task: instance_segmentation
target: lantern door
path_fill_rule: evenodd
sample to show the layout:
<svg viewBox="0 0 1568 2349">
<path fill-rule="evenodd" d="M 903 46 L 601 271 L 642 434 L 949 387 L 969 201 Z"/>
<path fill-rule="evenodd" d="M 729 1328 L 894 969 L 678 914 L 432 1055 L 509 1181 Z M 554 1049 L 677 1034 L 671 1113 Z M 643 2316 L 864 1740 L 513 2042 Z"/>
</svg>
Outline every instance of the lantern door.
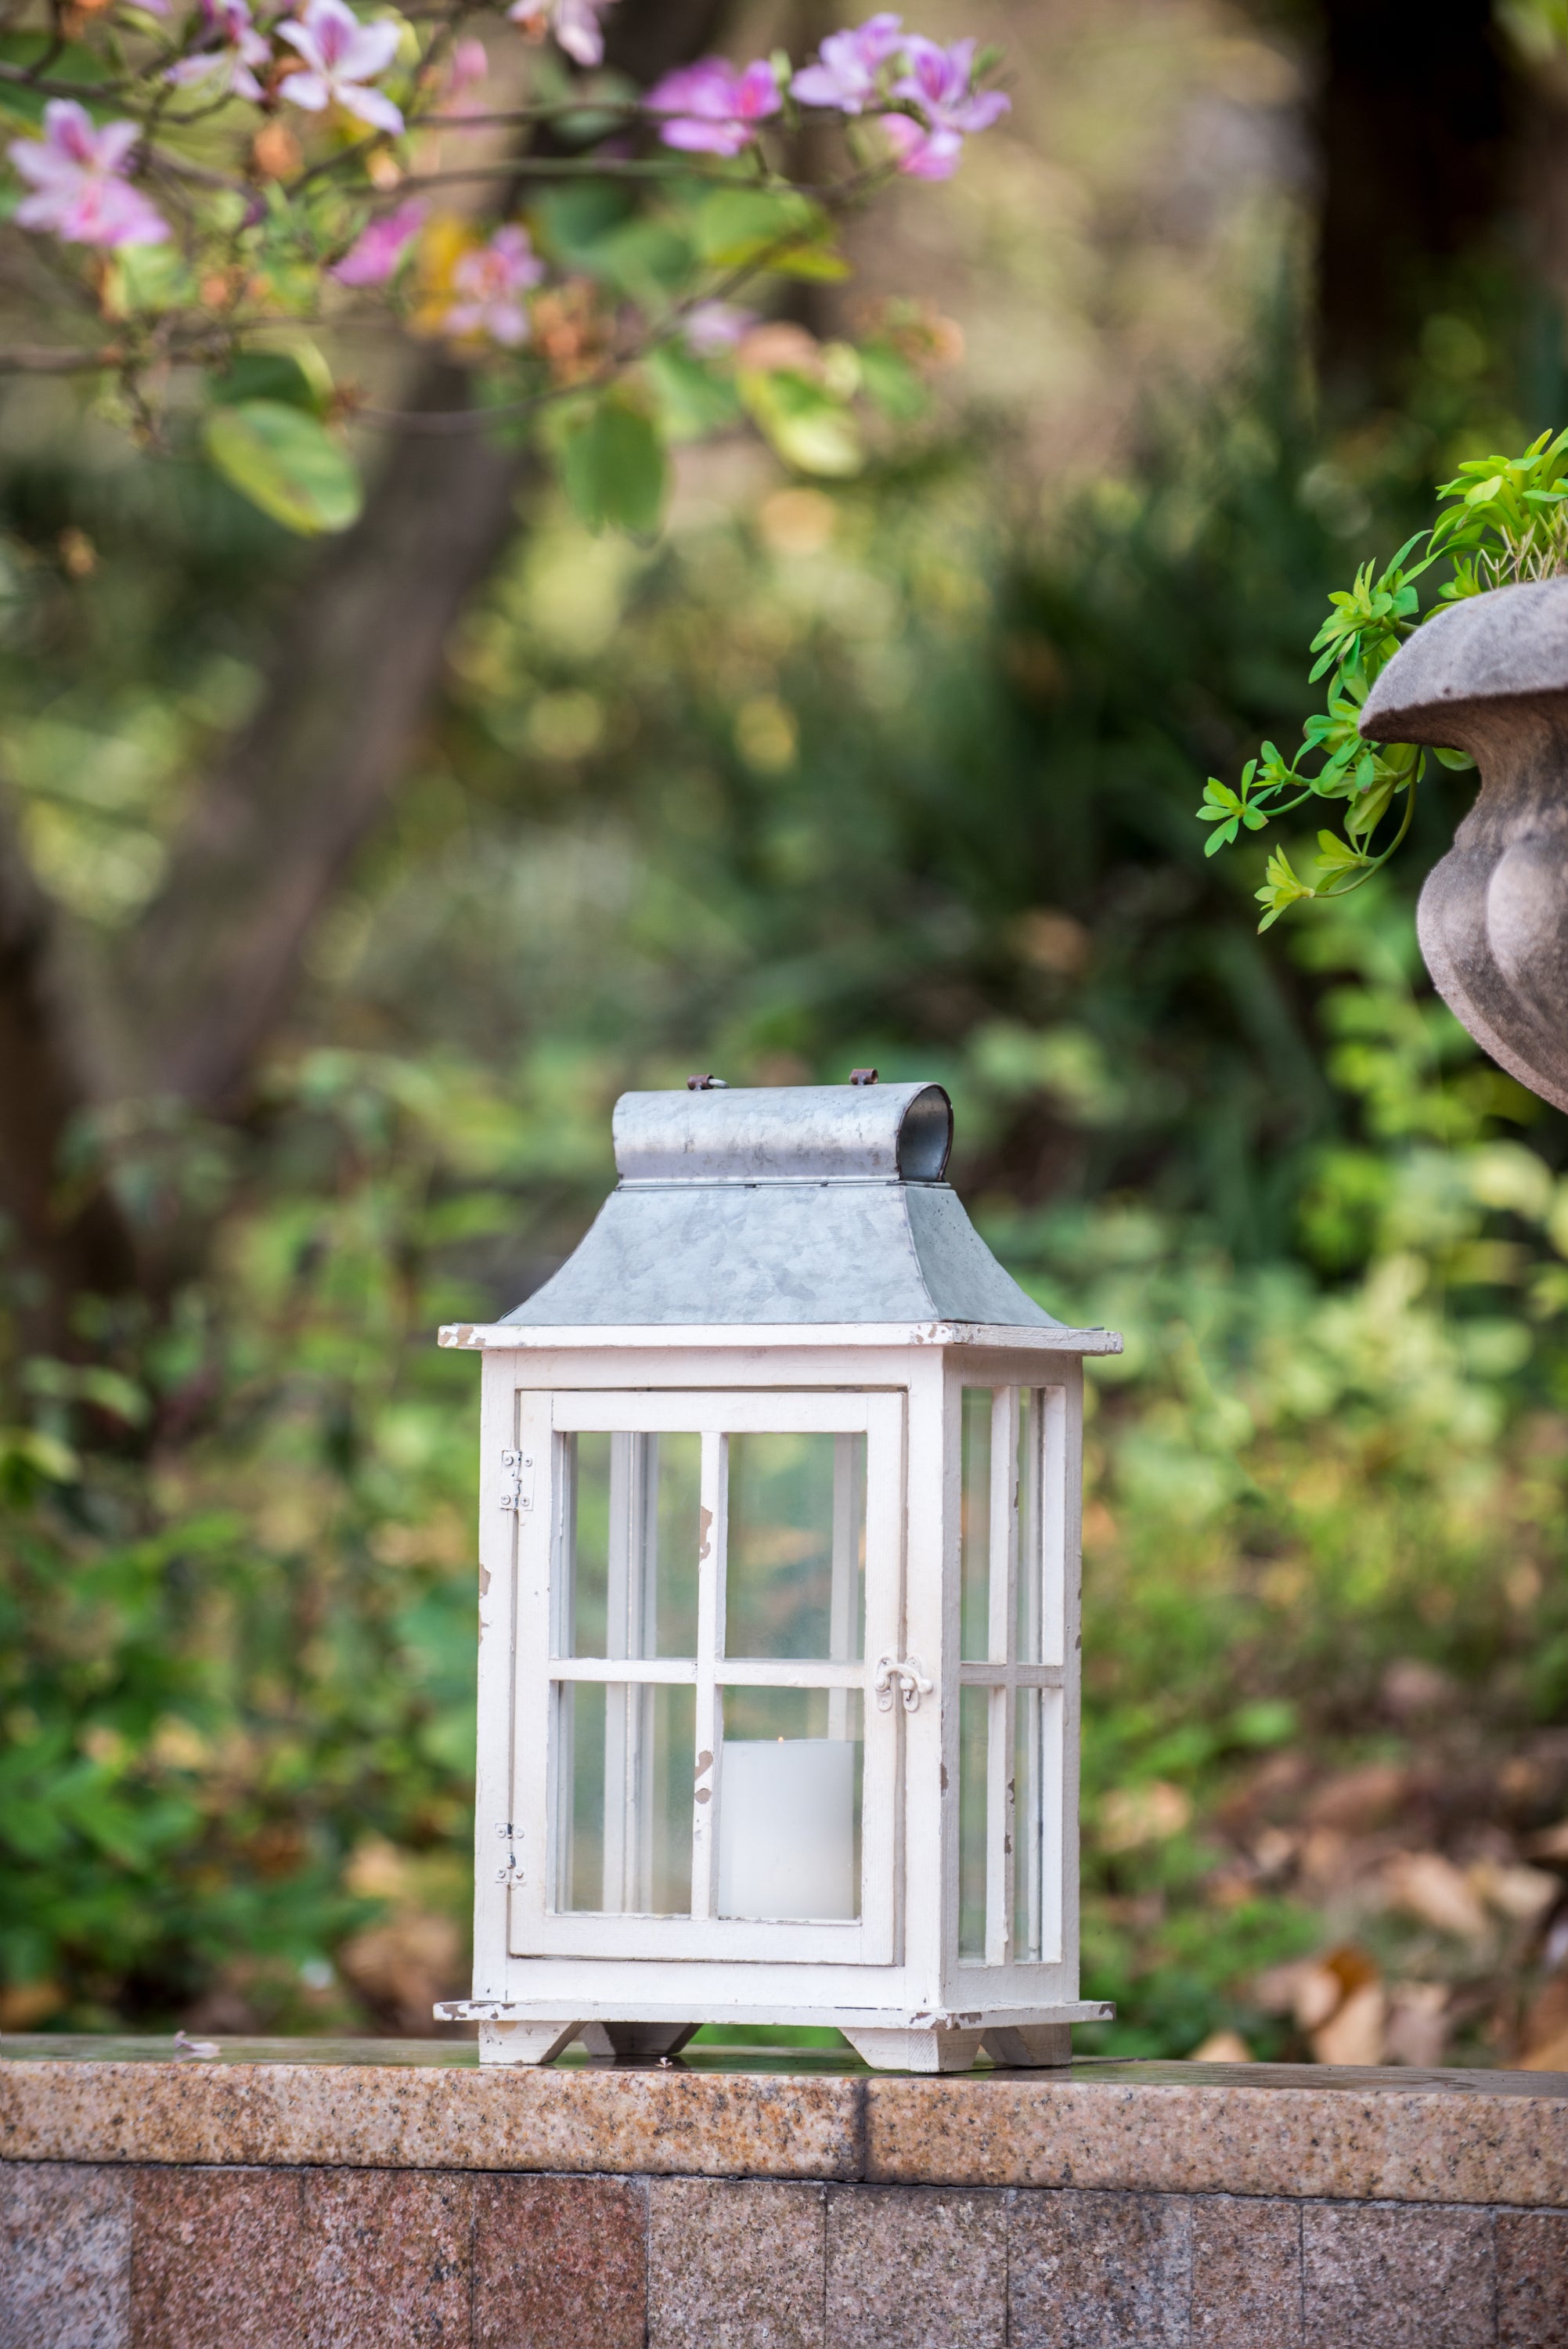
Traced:
<svg viewBox="0 0 1568 2349">
<path fill-rule="evenodd" d="M 1078 1500 L 1081 1475 L 1078 1410 L 1067 1385 L 973 1384 L 960 1372 L 950 1397 L 960 1465 L 958 1553 L 957 1863 L 952 1950 L 964 1998 L 999 2003 L 1038 1996 L 1041 1974 L 1073 1960 L 1076 1940 L 1078 1578 Z"/>
<path fill-rule="evenodd" d="M 892 1959 L 900 1717 L 884 1666 L 901 1661 L 904 1421 L 903 1393 L 751 1390 L 518 1392 L 517 1449 L 539 1479 L 531 1508 L 519 1514 L 512 1808 L 522 1878 L 510 1890 L 512 1954 L 888 1963 Z"/>
</svg>

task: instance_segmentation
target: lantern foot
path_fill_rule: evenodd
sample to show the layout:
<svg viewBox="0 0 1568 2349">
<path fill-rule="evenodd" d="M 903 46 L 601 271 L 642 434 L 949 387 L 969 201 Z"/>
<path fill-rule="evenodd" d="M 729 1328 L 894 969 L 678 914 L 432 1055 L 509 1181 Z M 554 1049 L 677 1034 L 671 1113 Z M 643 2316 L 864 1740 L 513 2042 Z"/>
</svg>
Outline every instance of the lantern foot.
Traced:
<svg viewBox="0 0 1568 2349">
<path fill-rule="evenodd" d="M 1065 2067 L 1071 2063 L 1071 2025 L 1053 2024 L 992 2026 L 984 2033 L 985 2051 L 997 2064 L 1007 2067 Z"/>
<path fill-rule="evenodd" d="M 590 2056 L 650 2059 L 672 2056 L 684 2048 L 700 2026 L 695 2023 L 677 2024 L 660 2023 L 591 2023 L 583 2025 L 578 2036 Z"/>
<path fill-rule="evenodd" d="M 480 2064 L 520 2064 L 536 2065 L 550 2063 L 566 2048 L 583 2028 L 579 2022 L 480 2022 L 479 2038 Z"/>
<path fill-rule="evenodd" d="M 844 2034 L 861 2059 L 873 2069 L 932 2074 L 964 2073 L 972 2068 L 985 2035 L 979 2029 L 932 2028 L 845 2029 Z"/>
</svg>

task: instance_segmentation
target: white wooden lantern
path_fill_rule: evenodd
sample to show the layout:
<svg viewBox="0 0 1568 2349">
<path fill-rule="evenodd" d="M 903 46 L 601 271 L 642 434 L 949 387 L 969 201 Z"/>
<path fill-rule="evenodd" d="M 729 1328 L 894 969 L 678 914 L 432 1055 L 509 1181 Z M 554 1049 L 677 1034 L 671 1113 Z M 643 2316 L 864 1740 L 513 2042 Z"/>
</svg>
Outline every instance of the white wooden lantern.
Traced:
<svg viewBox="0 0 1568 2349">
<path fill-rule="evenodd" d="M 984 2047 L 1008 2064 L 1067 2061 L 1070 2023 L 1112 2012 L 1078 1997 L 1077 1882 L 1081 1356 L 1119 1350 L 1117 1336 L 1055 1322 L 1001 1269 L 945 1181 L 952 1107 L 938 1085 L 729 1090 L 624 1095 L 614 1113 L 618 1185 L 574 1256 L 502 1323 L 441 1332 L 484 1355 L 474 1999 L 438 2006 L 442 2019 L 479 2019 L 483 2061 L 545 2063 L 578 2037 L 597 2054 L 669 2054 L 700 2024 L 833 2024 L 877 2067 L 965 2070 Z"/>
</svg>

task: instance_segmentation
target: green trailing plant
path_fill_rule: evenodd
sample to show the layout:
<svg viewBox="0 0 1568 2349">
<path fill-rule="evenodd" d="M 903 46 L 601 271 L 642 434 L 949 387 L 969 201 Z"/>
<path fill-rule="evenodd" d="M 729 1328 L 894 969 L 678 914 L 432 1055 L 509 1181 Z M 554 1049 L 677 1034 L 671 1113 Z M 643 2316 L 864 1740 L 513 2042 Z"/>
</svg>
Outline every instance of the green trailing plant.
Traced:
<svg viewBox="0 0 1568 2349">
<path fill-rule="evenodd" d="M 1338 830 L 1319 830 L 1317 867 L 1310 878 L 1295 870 L 1284 847 L 1272 849 L 1258 897 L 1265 930 L 1295 902 L 1340 895 L 1360 886 L 1390 860 L 1408 833 L 1428 755 L 1421 746 L 1367 740 L 1360 731 L 1360 717 L 1374 682 L 1405 640 L 1437 609 L 1501 586 L 1568 573 L 1568 431 L 1543 433 L 1519 457 L 1491 455 L 1466 461 L 1439 492 L 1439 517 L 1431 530 L 1410 537 L 1381 572 L 1370 562 L 1360 567 L 1350 588 L 1331 594 L 1329 613 L 1313 639 L 1312 682 L 1326 681 L 1325 709 L 1307 719 L 1299 748 L 1289 760 L 1269 740 L 1244 766 L 1235 787 L 1211 776 L 1198 816 L 1214 827 L 1206 847 L 1210 855 L 1294 812 L 1312 799 L 1342 803 Z M 1449 570 L 1435 596 L 1424 605 L 1417 584 L 1444 563 Z M 1434 756 L 1450 769 L 1471 765 L 1468 753 L 1439 748 Z"/>
</svg>

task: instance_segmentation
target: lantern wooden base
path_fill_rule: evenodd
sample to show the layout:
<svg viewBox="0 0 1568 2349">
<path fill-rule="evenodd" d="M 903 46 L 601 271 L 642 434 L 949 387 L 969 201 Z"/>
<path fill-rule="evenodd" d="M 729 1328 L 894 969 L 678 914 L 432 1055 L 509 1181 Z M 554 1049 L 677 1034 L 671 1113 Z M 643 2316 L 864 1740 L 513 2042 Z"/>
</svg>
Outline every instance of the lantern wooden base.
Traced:
<svg viewBox="0 0 1568 2349">
<path fill-rule="evenodd" d="M 545 2022 L 486 2022 L 480 2025 L 480 2057 L 481 2064 L 514 2064 L 539 2065 L 551 2063 L 575 2041 L 581 2044 L 590 2056 L 647 2061 L 675 2056 L 691 2039 L 700 2025 L 694 2023 L 683 2024 L 549 2021 Z"/>
<path fill-rule="evenodd" d="M 925 2074 L 954 2074 L 970 2071 L 982 2050 L 997 2064 L 1011 2068 L 1043 2068 L 1071 2064 L 1071 2028 L 1068 2023 L 1027 2026 L 995 2026 L 983 2030 L 947 2027 L 846 2031 L 845 2035 L 861 2059 L 873 2069 Z"/>
<path fill-rule="evenodd" d="M 931 2028 L 858 2031 L 845 2034 L 861 2059 L 873 2069 L 928 2074 L 967 2073 L 980 2053 L 984 2034 L 977 2029 Z"/>
<path fill-rule="evenodd" d="M 583 2027 L 577 2023 L 544 2022 L 502 2023 L 481 2023 L 480 2030 L 480 2056 L 481 2064 L 499 2063 L 538 2065 L 550 2063 L 568 2047 Z"/>
<path fill-rule="evenodd" d="M 994 2023 L 923 2019 L 919 2022 L 839 2025 L 858 2055 L 873 2070 L 952 2075 L 970 2071 L 982 2051 L 996 2064 L 1010 2068 L 1062 2068 L 1071 2063 L 1071 2027 L 1069 2022 Z M 480 2020 L 479 2048 L 480 2063 L 536 2065 L 551 2064 L 576 2041 L 593 2056 L 647 2061 L 677 2055 L 700 2026 L 696 2023 L 574 2021 L 497 2018 L 493 2002 L 448 2001 L 435 2010 L 438 2020 Z M 1084 2002 L 1075 2010 L 1080 2019 L 1109 2020 L 1115 2011 L 1107 2004 Z"/>
<path fill-rule="evenodd" d="M 998 2064 L 1012 2068 L 1047 2068 L 1070 2065 L 1072 2058 L 1070 2024 L 992 2026 L 984 2034 L 985 2051 Z"/>
</svg>

